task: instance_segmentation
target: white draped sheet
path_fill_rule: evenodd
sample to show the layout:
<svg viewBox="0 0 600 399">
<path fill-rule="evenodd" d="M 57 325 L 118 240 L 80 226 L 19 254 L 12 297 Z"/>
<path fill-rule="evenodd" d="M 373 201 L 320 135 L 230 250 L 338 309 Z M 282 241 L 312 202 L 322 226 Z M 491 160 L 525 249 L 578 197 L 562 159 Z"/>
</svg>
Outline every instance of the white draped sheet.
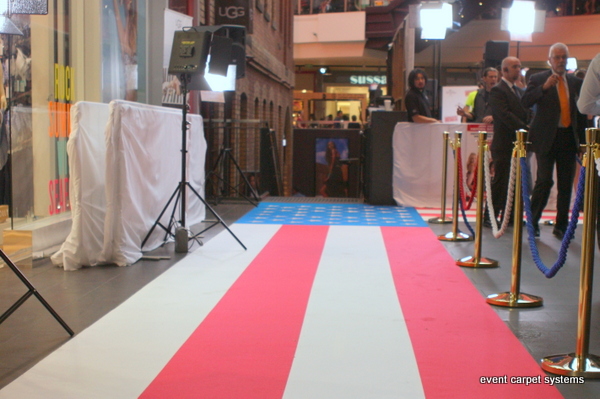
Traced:
<svg viewBox="0 0 600 399">
<path fill-rule="evenodd" d="M 393 172 L 393 193 L 394 199 L 399 205 L 419 207 L 441 207 L 441 198 L 443 154 L 443 131 L 450 131 L 449 139 L 454 141 L 455 131 L 462 131 L 461 149 L 463 164 L 463 175 L 466 175 L 466 164 L 470 153 L 478 153 L 478 142 L 479 130 L 485 130 L 486 125 L 472 124 L 432 124 L 398 123 L 395 128 L 393 139 L 394 167 Z M 450 144 L 448 150 L 447 184 L 446 199 L 447 207 L 452 205 L 454 156 Z M 487 136 L 490 140 L 494 134 L 490 132 Z"/>
<path fill-rule="evenodd" d="M 427 124 L 422 124 L 402 122 L 395 126 L 393 138 L 393 198 L 398 205 L 428 208 L 440 208 L 441 200 L 443 153 L 443 131 L 450 131 L 449 140 L 454 140 L 455 131 L 462 131 L 461 150 L 463 166 L 463 179 L 466 179 L 466 167 L 469 154 L 478 152 L 478 138 L 480 130 L 485 131 L 487 124 L 445 124 L 441 123 Z M 454 157 L 452 149 L 449 143 L 448 150 L 447 183 L 446 188 L 446 206 L 448 210 L 452 207 L 452 200 L 454 180 Z M 546 210 L 556 210 L 556 184 L 552 189 Z M 535 180 L 536 167 L 535 156 L 529 159 L 532 180 L 530 184 L 532 188 Z M 494 138 L 491 131 L 486 135 L 489 142 Z M 573 203 L 575 195 L 571 195 Z"/>
<path fill-rule="evenodd" d="M 176 189 L 181 178 L 181 151 L 182 139 L 180 110 L 153 106 L 119 100 L 106 104 L 79 102 L 72 109 L 72 131 L 67 147 L 69 158 L 73 227 L 63 246 L 52 258 L 55 264 L 64 266 L 65 270 L 75 270 L 84 265 L 94 265 L 112 263 L 122 266 L 134 263 L 142 256 L 141 243 Z M 187 115 L 191 126 L 187 133 L 187 179 L 196 191 L 203 195 L 206 142 L 204 138 L 202 118 L 198 115 Z M 204 204 L 187 188 L 186 193 L 187 200 L 186 227 L 201 222 L 205 216 Z M 145 251 L 154 249 L 164 243 L 165 231 L 158 226 L 143 247 Z M 168 226 L 174 203 L 173 201 L 161 219 L 163 225 Z M 179 219 L 179 207 L 174 218 Z"/>
</svg>

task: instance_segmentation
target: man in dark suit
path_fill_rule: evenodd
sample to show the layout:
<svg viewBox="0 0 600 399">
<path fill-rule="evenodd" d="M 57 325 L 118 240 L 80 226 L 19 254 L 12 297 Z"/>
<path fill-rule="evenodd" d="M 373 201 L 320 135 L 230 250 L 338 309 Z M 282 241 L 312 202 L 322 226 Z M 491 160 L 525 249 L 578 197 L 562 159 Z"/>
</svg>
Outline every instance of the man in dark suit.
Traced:
<svg viewBox="0 0 600 399">
<path fill-rule="evenodd" d="M 557 214 L 553 234 L 561 240 L 566 230 L 577 157 L 580 143 L 585 143 L 586 117 L 577 110 L 576 101 L 580 92 L 582 80 L 566 72 L 566 65 L 569 54 L 567 46 L 562 43 L 555 43 L 550 47 L 549 56 L 550 70 L 535 74 L 531 77 L 521 102 L 526 107 L 536 106 L 536 113 L 531 125 L 529 140 L 537 161 L 537 176 L 531 199 L 531 204 L 534 230 L 539 237 L 539 221 L 548 200 L 553 183 L 553 172 L 555 163 L 557 168 Z"/>
<path fill-rule="evenodd" d="M 521 103 L 522 90 L 515 85 L 521 73 L 521 63 L 517 57 L 507 57 L 501 62 L 502 78 L 498 84 L 491 89 L 489 99 L 493 117 L 494 129 L 494 135 L 491 146 L 491 151 L 494 169 L 494 177 L 492 183 L 492 202 L 494 207 L 495 217 L 505 208 L 510 172 L 511 159 L 517 130 L 527 128 L 528 110 Z"/>
</svg>

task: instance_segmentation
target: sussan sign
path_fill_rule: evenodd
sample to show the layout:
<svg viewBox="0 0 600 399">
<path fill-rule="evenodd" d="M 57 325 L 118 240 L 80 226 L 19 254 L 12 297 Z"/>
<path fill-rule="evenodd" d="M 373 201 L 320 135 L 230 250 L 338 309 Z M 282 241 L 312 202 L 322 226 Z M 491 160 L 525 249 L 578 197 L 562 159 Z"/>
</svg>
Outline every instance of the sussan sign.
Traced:
<svg viewBox="0 0 600 399">
<path fill-rule="evenodd" d="M 387 75 L 350 75 L 350 83 L 359 85 L 370 84 L 380 84 L 384 85 L 387 84 Z"/>
</svg>

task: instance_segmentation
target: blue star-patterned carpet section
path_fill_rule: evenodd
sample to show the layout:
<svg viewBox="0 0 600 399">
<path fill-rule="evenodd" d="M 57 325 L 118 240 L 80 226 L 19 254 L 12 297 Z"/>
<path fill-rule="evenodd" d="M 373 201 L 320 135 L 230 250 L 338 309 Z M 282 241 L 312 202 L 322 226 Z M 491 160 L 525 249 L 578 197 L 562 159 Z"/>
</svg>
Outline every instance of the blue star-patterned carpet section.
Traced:
<svg viewBox="0 0 600 399">
<path fill-rule="evenodd" d="M 397 206 L 377 206 L 362 204 L 325 204 L 291 203 L 267 203 L 263 202 L 240 219 L 236 223 L 257 224 L 317 225 L 395 226 L 412 227 L 423 227 L 427 225 L 414 208 Z"/>
</svg>

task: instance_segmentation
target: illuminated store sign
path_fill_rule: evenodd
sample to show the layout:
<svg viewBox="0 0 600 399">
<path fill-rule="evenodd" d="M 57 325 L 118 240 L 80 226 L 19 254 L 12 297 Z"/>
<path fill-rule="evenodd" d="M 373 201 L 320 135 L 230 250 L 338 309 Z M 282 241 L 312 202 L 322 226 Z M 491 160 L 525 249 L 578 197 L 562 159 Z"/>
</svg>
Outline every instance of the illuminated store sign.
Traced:
<svg viewBox="0 0 600 399">
<path fill-rule="evenodd" d="M 359 85 L 372 84 L 380 84 L 384 85 L 387 84 L 387 75 L 351 75 L 350 78 L 350 83 Z"/>
</svg>

